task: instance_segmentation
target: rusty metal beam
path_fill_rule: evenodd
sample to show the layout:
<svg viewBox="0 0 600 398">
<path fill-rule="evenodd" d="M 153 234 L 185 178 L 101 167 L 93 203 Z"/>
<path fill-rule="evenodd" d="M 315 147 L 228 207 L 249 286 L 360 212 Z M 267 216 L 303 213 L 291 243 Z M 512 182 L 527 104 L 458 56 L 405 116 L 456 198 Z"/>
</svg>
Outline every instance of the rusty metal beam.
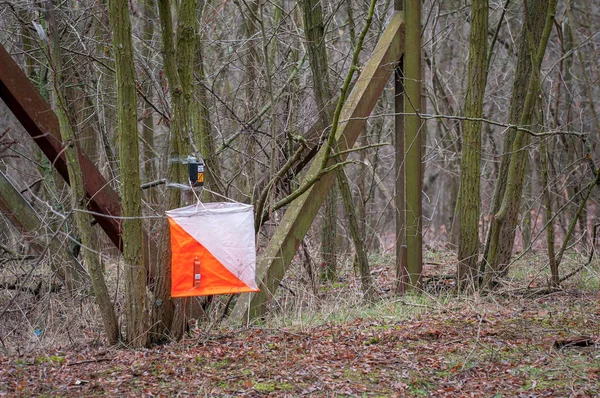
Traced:
<svg viewBox="0 0 600 398">
<path fill-rule="evenodd" d="M 1 44 L 0 47 L 0 96 L 34 141 L 48 158 L 52 164 L 68 184 L 69 180 L 60 131 L 58 119 L 48 104 L 39 94 L 34 86 Z M 121 216 L 121 204 L 119 196 L 111 187 L 86 154 L 78 146 L 79 162 L 83 177 L 85 192 L 89 210 L 98 213 L 113 216 Z M 106 233 L 115 246 L 122 250 L 119 220 L 113 218 L 98 216 L 94 216 L 97 222 Z"/>
<path fill-rule="evenodd" d="M 263 315 L 300 244 L 313 221 L 327 194 L 335 180 L 335 172 L 330 172 L 322 177 L 302 195 L 290 204 L 268 245 L 257 265 L 260 292 L 241 295 L 232 313 L 232 317 L 238 320 L 249 320 Z M 337 146 L 341 151 L 351 148 L 365 125 L 368 118 L 404 51 L 404 20 L 401 13 L 397 13 L 387 26 L 369 60 L 364 67 L 352 91 L 346 101 L 340 118 L 341 122 L 336 136 Z M 325 147 L 322 147 L 313 160 L 305 178 L 305 182 L 321 173 L 321 166 L 326 155 Z"/>
</svg>

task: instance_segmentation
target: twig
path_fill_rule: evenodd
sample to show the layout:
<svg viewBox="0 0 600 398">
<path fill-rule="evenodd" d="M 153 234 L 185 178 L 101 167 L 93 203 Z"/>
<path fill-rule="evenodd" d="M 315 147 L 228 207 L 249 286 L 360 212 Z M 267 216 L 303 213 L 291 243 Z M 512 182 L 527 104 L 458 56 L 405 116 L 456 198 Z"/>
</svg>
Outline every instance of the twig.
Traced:
<svg viewBox="0 0 600 398">
<path fill-rule="evenodd" d="M 330 158 L 335 158 L 338 156 L 360 151 L 367 149 L 379 147 L 392 145 L 391 143 L 387 142 L 382 142 L 384 143 L 379 143 L 358 147 L 349 149 L 341 151 L 339 151 L 334 154 L 330 155 Z"/>
<path fill-rule="evenodd" d="M 471 121 L 484 123 L 526 133 L 531 136 L 536 137 L 545 137 L 559 135 L 571 135 L 585 139 L 589 135 L 585 133 L 573 131 L 551 130 L 544 132 L 536 132 L 524 125 L 505 123 L 490 119 L 482 118 L 477 118 L 455 115 L 433 114 L 418 113 L 417 111 L 416 115 L 425 120 L 434 119 L 444 119 L 462 121 Z M 399 112 L 397 113 L 382 113 L 364 118 L 367 119 L 372 119 L 378 117 L 386 117 L 400 115 L 415 115 L 415 113 L 408 112 L 408 113 Z M 361 118 L 353 118 L 357 120 Z"/>
<path fill-rule="evenodd" d="M 159 109 L 155 104 L 150 101 L 141 88 L 141 86 L 136 79 L 136 90 L 138 95 L 158 114 L 163 118 L 168 121 L 170 121 L 170 117 L 164 112 Z M 65 47 L 64 50 L 71 53 L 89 58 L 93 61 L 101 65 L 106 69 L 112 73 L 116 75 L 116 70 L 98 58 L 90 54 L 79 52 L 75 50 Z"/>
<path fill-rule="evenodd" d="M 43 182 L 46 180 L 43 178 L 39 178 L 41 179 L 38 179 L 32 183 L 26 188 L 20 191 L 20 194 L 26 193 L 25 192 L 30 190 L 36 185 L 41 182 Z"/>
<path fill-rule="evenodd" d="M 354 73 L 359 70 L 358 61 L 359 55 L 362 49 L 364 40 L 371 24 L 374 13 L 376 2 L 376 0 L 372 0 L 369 7 L 364 26 L 358 38 L 357 44 L 354 50 L 350 67 L 344 80 L 333 117 L 332 125 L 330 130 L 325 149 L 325 155 L 322 161 L 321 169 L 325 169 L 329 161 L 329 155 L 335 148 L 335 141 L 338 127 L 340 123 L 340 118 L 343 106 L 345 103 L 350 87 Z"/>
<path fill-rule="evenodd" d="M 25 277 L 24 282 L 23 280 L 22 286 L 24 286 L 27 281 L 32 275 L 34 270 L 38 267 L 48 251 L 50 247 L 48 243 L 39 255 L 36 261 L 33 265 L 30 270 Z M 8 309 L 15 301 L 18 297 L 21 290 L 17 290 L 17 293 L 9 300 L 0 314 L 0 318 L 4 315 Z M 49 242 L 56 238 L 56 237 L 61 230 L 68 218 L 69 217 L 64 217 L 49 241 Z"/>
<path fill-rule="evenodd" d="M 12 251 L 11 249 L 4 245 L 5 244 L 0 243 L 0 249 L 1 249 L 5 252 L 14 256 L 17 256 L 16 252 Z"/>
<path fill-rule="evenodd" d="M 311 178 L 295 191 L 293 193 L 277 202 L 273 205 L 272 210 L 275 211 L 288 204 L 303 194 L 314 184 L 322 177 L 332 171 L 333 171 L 339 167 L 343 167 L 347 164 L 355 162 L 352 160 L 348 160 L 343 162 L 335 164 L 322 170 L 313 177 Z"/>
<path fill-rule="evenodd" d="M 91 363 L 96 363 L 100 362 L 111 361 L 115 359 L 117 357 L 113 357 L 111 358 L 101 358 L 86 360 L 70 363 L 67 364 L 67 366 L 73 366 Z"/>
<path fill-rule="evenodd" d="M 256 203 L 256 207 L 255 230 L 258 231 L 263 223 L 268 219 L 270 213 L 274 209 L 264 209 L 269 193 L 274 184 L 278 183 L 288 172 L 291 168 L 301 157 L 305 149 L 307 149 L 306 144 L 301 140 L 301 145 L 292 157 L 291 157 L 268 183 L 260 194 L 259 199 Z"/>
<path fill-rule="evenodd" d="M 598 228 L 600 227 L 600 224 L 595 224 L 594 227 L 593 231 L 592 246 L 589 257 L 587 262 L 575 270 L 561 278 L 559 281 L 561 283 L 567 280 L 581 271 L 585 268 L 590 265 L 595 253 L 595 240 L 596 242 Z"/>
<path fill-rule="evenodd" d="M 151 188 L 162 184 L 166 184 L 167 180 L 165 179 L 160 179 L 154 181 L 142 184 L 140 187 L 143 190 Z"/>
<path fill-rule="evenodd" d="M 398 299 L 393 301 L 392 300 L 391 304 L 398 303 L 409 306 L 424 308 L 431 309 L 431 310 L 436 309 L 432 306 L 424 304 L 420 304 L 416 303 L 408 302 L 404 299 Z"/>
<path fill-rule="evenodd" d="M 506 0 L 506 2 L 502 10 L 502 12 L 495 30 L 493 38 L 491 43 L 490 46 L 487 57 L 487 69 L 489 72 L 489 68 L 493 54 L 493 50 L 497 41 L 498 37 L 506 12 L 511 0 Z"/>
<path fill-rule="evenodd" d="M 556 257 L 556 267 L 559 267 L 564 253 L 567 247 L 570 238 L 575 228 L 576 223 L 589 199 L 594 188 L 600 181 L 600 173 L 597 173 L 595 180 L 588 184 L 589 188 L 587 193 L 585 197 L 581 202 L 579 207 L 572 220 L 567 233 L 564 239 L 563 244 L 558 253 Z"/>
<path fill-rule="evenodd" d="M 228 299 L 226 303 L 223 311 L 220 317 L 219 318 L 219 323 L 223 321 L 227 315 L 229 311 L 229 307 L 235 295 L 233 294 L 231 294 Z"/>
<path fill-rule="evenodd" d="M 587 262 L 568 274 L 560 278 L 559 282 L 561 283 L 569 279 L 581 271 L 585 268 L 589 266 L 592 260 L 593 256 L 593 250 L 592 253 L 589 258 Z"/>
</svg>

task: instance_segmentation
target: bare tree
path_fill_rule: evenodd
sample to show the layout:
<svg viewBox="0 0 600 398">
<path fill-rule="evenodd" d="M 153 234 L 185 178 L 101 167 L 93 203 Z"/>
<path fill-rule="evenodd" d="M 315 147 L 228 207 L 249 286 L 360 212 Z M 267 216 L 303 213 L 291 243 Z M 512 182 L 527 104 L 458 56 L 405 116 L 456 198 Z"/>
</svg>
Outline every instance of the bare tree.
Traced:
<svg viewBox="0 0 600 398">
<path fill-rule="evenodd" d="M 66 153 L 67 164 L 72 193 L 72 207 L 75 212 L 75 218 L 77 227 L 84 250 L 84 256 L 90 274 L 95 297 L 100 310 L 109 344 L 116 344 L 120 339 L 119 324 L 114 309 L 104 278 L 99 258 L 93 251 L 97 249 L 92 237 L 92 229 L 89 215 L 84 212 L 86 208 L 83 181 L 79 164 L 78 148 L 79 144 L 71 124 L 64 88 L 62 58 L 55 7 L 54 2 L 46 2 L 46 16 L 48 23 L 51 42 L 52 64 L 54 74 L 53 78 L 55 99 L 57 104 L 56 111 L 60 126 L 63 142 L 67 143 Z"/>
<path fill-rule="evenodd" d="M 458 250 L 458 280 L 462 288 L 471 285 L 476 281 L 479 247 L 480 188 L 481 154 L 481 121 L 466 120 L 464 123 L 462 140 L 461 179 L 459 195 L 461 199 L 459 243 Z M 484 96 L 487 79 L 487 44 L 488 22 L 488 0 L 474 0 L 471 5 L 471 20 L 469 54 L 469 63 L 465 103 L 465 117 L 478 119 L 482 118 Z"/>
<path fill-rule="evenodd" d="M 116 67 L 119 153 L 121 192 L 123 207 L 122 235 L 124 244 L 123 253 L 125 268 L 126 310 L 127 327 L 126 332 L 127 342 L 135 347 L 145 347 L 148 342 L 148 328 L 146 286 L 146 272 L 144 262 L 141 197 L 141 185 L 139 155 L 139 144 L 137 122 L 137 97 L 130 15 L 127 0 L 110 0 L 108 6 L 112 32 L 112 41 Z"/>
</svg>

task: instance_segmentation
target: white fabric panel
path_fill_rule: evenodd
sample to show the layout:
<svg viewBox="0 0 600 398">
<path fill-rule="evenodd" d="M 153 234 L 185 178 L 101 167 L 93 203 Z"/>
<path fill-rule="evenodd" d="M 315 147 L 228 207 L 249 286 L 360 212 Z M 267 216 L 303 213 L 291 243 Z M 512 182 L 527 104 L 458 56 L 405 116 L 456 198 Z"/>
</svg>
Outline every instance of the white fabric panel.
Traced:
<svg viewBox="0 0 600 398">
<path fill-rule="evenodd" d="M 165 213 L 202 245 L 234 275 L 251 288 L 256 289 L 257 287 L 255 280 L 256 256 L 253 205 L 244 204 L 219 202 L 221 203 L 202 203 L 168 211 Z"/>
</svg>

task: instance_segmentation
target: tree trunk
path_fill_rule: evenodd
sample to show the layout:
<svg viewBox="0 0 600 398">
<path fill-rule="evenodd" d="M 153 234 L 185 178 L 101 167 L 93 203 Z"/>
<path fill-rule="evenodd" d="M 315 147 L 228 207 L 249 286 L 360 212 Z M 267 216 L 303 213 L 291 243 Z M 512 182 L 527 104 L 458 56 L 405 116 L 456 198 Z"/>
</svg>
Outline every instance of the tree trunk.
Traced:
<svg viewBox="0 0 600 398">
<path fill-rule="evenodd" d="M 178 114 L 180 110 L 180 104 L 182 92 L 176 70 L 171 5 L 169 0 L 158 0 L 158 6 L 161 31 L 163 63 L 171 97 L 170 141 L 166 152 L 165 171 L 169 181 L 180 182 L 183 177 L 181 167 L 168 161 L 168 159 L 180 157 L 179 145 L 182 139 Z M 169 336 L 173 319 L 174 309 L 174 301 L 170 298 L 171 282 L 171 266 L 170 262 L 171 254 L 168 224 L 165 220 L 159 227 L 159 256 L 158 261 L 152 263 L 155 268 L 154 273 L 157 277 L 152 289 L 154 296 L 152 316 L 152 323 L 151 338 L 153 342 L 161 342 Z M 167 190 L 165 204 L 166 209 L 178 208 L 181 204 L 180 194 L 176 189 Z"/>
<path fill-rule="evenodd" d="M 345 211 L 349 222 L 349 228 L 351 236 L 355 249 L 355 254 L 361 281 L 361 286 L 364 296 L 367 301 L 372 301 L 374 295 L 373 284 L 364 241 L 359 229 L 358 218 L 356 214 L 352 196 L 347 177 L 343 167 L 338 167 L 336 170 L 338 184 L 340 189 Z M 337 163 L 342 162 L 341 158 L 337 157 Z"/>
<path fill-rule="evenodd" d="M 245 96 L 246 104 L 244 115 L 244 120 L 251 120 L 256 111 L 255 105 L 261 102 L 261 92 L 258 85 L 259 67 L 259 53 L 256 45 L 257 23 L 255 17 L 258 13 L 258 8 L 259 0 L 250 0 L 243 3 L 247 9 L 249 16 L 243 12 L 244 22 L 244 38 L 247 42 L 248 48 L 244 58 L 245 72 Z M 234 159 L 235 165 L 240 171 L 241 177 L 239 187 L 240 194 L 236 200 L 242 201 L 249 197 L 255 197 L 254 193 L 256 186 L 252 186 L 256 178 L 255 163 L 253 160 L 258 154 L 259 150 L 253 130 L 248 133 L 243 135 L 244 146 L 242 155 L 238 156 Z"/>
<path fill-rule="evenodd" d="M 559 287 L 560 279 L 556 262 L 554 242 L 554 224 L 552 210 L 552 203 L 550 193 L 548 165 L 548 153 L 545 140 L 540 140 L 540 153 L 541 179 L 541 184 L 542 194 L 545 210 L 544 216 L 544 221 L 546 225 L 546 231 L 548 260 L 551 272 L 551 282 L 554 287 Z"/>
<path fill-rule="evenodd" d="M 146 181 L 154 181 L 157 175 L 154 145 L 154 130 L 153 109 L 147 101 L 144 101 L 142 112 L 142 126 L 143 148 L 144 177 Z M 155 0 L 144 0 L 143 5 L 143 11 L 144 19 L 143 24 L 142 39 L 145 43 L 142 49 L 142 56 L 147 63 L 150 58 L 151 54 L 151 46 L 154 34 L 154 29 L 156 10 L 156 5 Z M 153 96 L 152 80 L 149 74 L 151 69 L 147 66 L 146 71 L 145 82 L 143 85 L 144 95 L 151 101 Z M 155 204 L 157 200 L 155 190 L 151 189 L 146 191 L 146 197 L 150 203 Z"/>
<path fill-rule="evenodd" d="M 326 198 L 323 208 L 321 231 L 321 253 L 322 259 L 321 280 L 326 281 L 335 281 L 337 274 L 337 254 L 336 249 L 337 227 L 337 190 L 335 184 L 330 190 Z"/>
<path fill-rule="evenodd" d="M 492 285 L 508 273 L 508 266 L 512 252 L 519 208 L 527 160 L 526 150 L 531 136 L 521 131 L 509 131 L 506 137 L 513 136 L 511 142 L 505 141 L 505 155 L 503 159 L 494 198 L 494 216 L 489 235 L 486 254 L 483 264 L 489 266 L 485 276 L 486 285 Z M 509 123 L 514 124 L 527 125 L 531 122 L 539 89 L 539 72 L 554 18 L 556 1 L 535 0 L 529 4 L 530 10 L 526 8 L 519 49 L 519 57 L 511 102 Z"/>
<path fill-rule="evenodd" d="M 191 154 L 192 135 L 191 124 L 192 119 L 190 113 L 191 108 L 193 65 L 195 60 L 196 38 L 196 0 L 185 0 L 181 2 L 179 13 L 180 17 L 177 30 L 177 49 L 174 44 L 171 5 L 170 0 L 159 0 L 158 5 L 162 35 L 164 67 L 168 82 L 172 105 L 171 128 L 171 137 L 168 153 L 168 159 L 175 159 Z M 186 311 L 188 299 L 171 300 L 170 296 L 171 280 L 171 265 L 170 236 L 168 232 L 168 225 L 165 221 L 162 226 L 160 249 L 161 256 L 157 264 L 160 275 L 154 288 L 155 299 L 157 304 L 153 315 L 153 339 L 160 341 L 168 335 L 175 339 L 180 339 L 185 331 L 187 326 Z M 180 164 L 168 163 L 167 180 L 182 183 L 187 182 L 187 174 Z M 165 205 L 167 209 L 179 208 L 182 204 L 180 192 L 174 189 L 168 191 Z"/>
<path fill-rule="evenodd" d="M 314 95 L 322 125 L 329 126 L 332 119 L 329 102 L 331 101 L 331 84 L 328 70 L 329 66 L 327 58 L 322 8 L 319 0 L 302 0 L 304 23 L 304 31 L 309 57 Z M 321 237 L 321 250 L 323 262 L 322 279 L 327 280 L 334 280 L 337 272 L 336 239 L 337 235 L 337 194 L 334 186 L 328 193 L 323 210 Z"/>
<path fill-rule="evenodd" d="M 46 15 L 48 22 L 51 41 L 51 51 L 54 74 L 54 86 L 55 100 L 57 105 L 56 112 L 60 127 L 62 140 L 65 145 L 65 154 L 72 194 L 71 198 L 77 227 L 81 241 L 84 247 L 84 258 L 89 271 L 96 300 L 98 304 L 109 344 L 114 345 L 119 341 L 120 335 L 118 322 L 104 278 L 99 258 L 94 252 L 96 248 L 92 239 L 92 229 L 89 215 L 81 211 L 86 209 L 83 179 L 79 165 L 77 150 L 79 145 L 67 113 L 66 97 L 63 90 L 62 64 L 61 51 L 54 2 L 46 2 Z"/>
<path fill-rule="evenodd" d="M 481 121 L 465 120 L 463 128 L 460 191 L 459 195 L 461 199 L 459 233 L 458 260 L 458 280 L 460 289 L 474 287 L 479 250 L 480 185 L 481 163 Z M 465 117 L 470 118 L 481 118 L 483 114 L 483 102 L 487 79 L 487 43 L 488 21 L 488 0 L 473 0 L 471 8 L 471 20 L 468 73 L 465 103 Z"/>
<path fill-rule="evenodd" d="M 195 98 L 192 104 L 192 125 L 194 140 L 206 164 L 206 173 L 205 185 L 211 190 L 221 195 L 225 193 L 223 187 L 221 172 L 221 166 L 217 155 L 213 136 L 208 103 L 208 94 L 203 84 L 205 80 L 204 62 L 202 36 L 198 34 L 196 40 L 196 57 L 195 61 L 197 69 L 197 78 L 201 84 L 195 84 Z M 217 201 L 221 200 L 218 196 L 207 193 L 203 195 L 210 201 Z"/>
<path fill-rule="evenodd" d="M 532 233 L 532 223 L 531 204 L 527 202 L 532 198 L 533 193 L 532 188 L 533 190 L 532 184 L 527 184 L 524 188 L 524 195 L 525 201 L 522 205 L 523 218 L 521 224 L 522 246 L 522 250 L 525 251 L 531 245 Z M 531 163 L 528 161 L 529 171 L 530 176 L 534 170 Z"/>
<path fill-rule="evenodd" d="M 116 110 L 114 106 L 114 94 L 116 91 L 115 61 L 110 50 L 110 46 L 105 45 L 111 38 L 110 25 L 108 13 L 108 0 L 99 0 L 100 8 L 99 6 L 100 14 L 94 23 L 95 31 L 95 38 L 98 44 L 96 46 L 96 57 L 105 60 L 102 65 L 98 64 L 98 78 L 100 81 L 96 104 L 99 121 L 100 133 L 108 167 L 109 178 L 116 192 L 118 189 L 118 184 L 115 171 L 118 169 L 117 148 L 114 148 L 115 134 L 113 133 L 117 128 L 114 123 L 117 119 Z"/>
<path fill-rule="evenodd" d="M 192 112 L 193 74 L 196 57 L 197 23 L 197 0 L 181 0 L 179 4 L 179 10 L 177 16 L 176 58 L 178 78 L 183 95 L 181 105 L 183 111 L 175 114 L 181 118 L 179 123 L 182 136 L 179 145 L 180 157 L 194 153 L 193 146 L 194 138 L 192 120 Z M 181 339 L 188 327 L 188 311 L 191 307 L 189 297 L 175 300 L 175 309 L 171 331 L 171 337 L 177 340 Z M 187 176 L 176 182 L 187 183 Z M 181 169 L 181 165 L 176 165 Z M 188 198 L 193 197 L 189 194 Z M 184 170 L 183 174 L 187 175 Z"/>
<path fill-rule="evenodd" d="M 148 342 L 148 336 L 146 290 L 146 273 L 144 262 L 141 197 L 141 184 L 139 160 L 139 144 L 137 124 L 137 98 L 131 27 L 129 12 L 129 2 L 125 0 L 109 0 L 109 17 L 111 26 L 113 49 L 115 57 L 117 89 L 118 133 L 121 193 L 124 219 L 122 223 L 123 253 L 125 268 L 127 342 L 135 347 L 145 347 Z"/>
</svg>

